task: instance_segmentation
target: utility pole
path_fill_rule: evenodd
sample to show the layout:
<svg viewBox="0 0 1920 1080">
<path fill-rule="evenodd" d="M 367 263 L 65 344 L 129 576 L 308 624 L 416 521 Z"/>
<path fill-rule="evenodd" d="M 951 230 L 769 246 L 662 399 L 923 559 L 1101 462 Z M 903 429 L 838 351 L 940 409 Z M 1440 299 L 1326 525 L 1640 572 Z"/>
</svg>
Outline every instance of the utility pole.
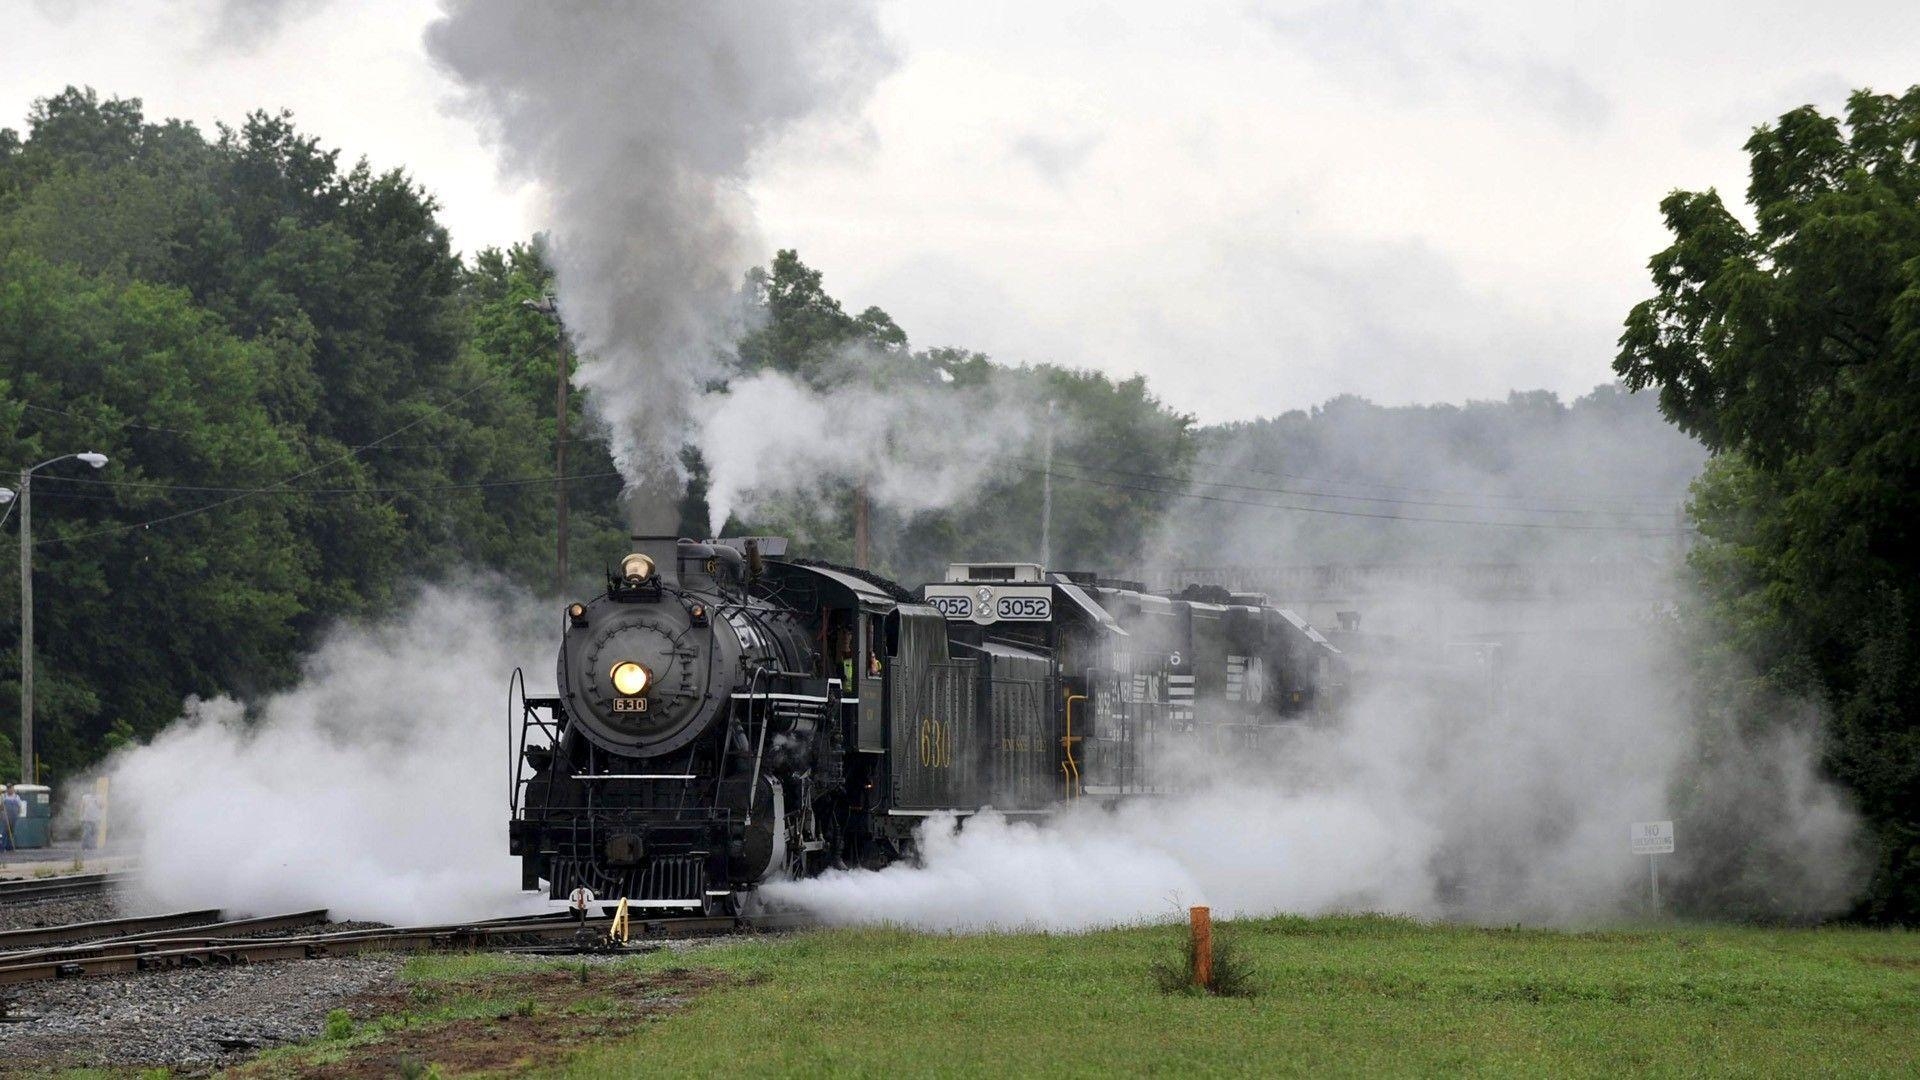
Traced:
<svg viewBox="0 0 1920 1080">
<path fill-rule="evenodd" d="M 868 568 L 869 560 L 869 514 L 868 493 L 866 484 L 863 480 L 854 490 L 853 500 L 854 534 L 854 559 L 855 567 L 863 570 Z"/>
<path fill-rule="evenodd" d="M 33 735 L 34 703 L 34 647 L 32 573 L 31 501 L 30 497 L 31 469 L 22 469 L 17 496 L 20 505 L 21 643 L 20 677 L 21 681 L 21 734 L 19 743 L 22 783 L 31 784 L 35 782 Z"/>
<path fill-rule="evenodd" d="M 1055 401 L 1049 401 L 1047 405 L 1047 415 L 1044 442 L 1044 452 L 1042 506 L 1040 544 L 1040 563 L 1044 571 L 1050 564 L 1050 530 L 1052 506 L 1052 470 L 1053 466 Z"/>
<path fill-rule="evenodd" d="M 554 298 L 548 295 L 540 300 L 524 300 L 522 305 L 549 318 L 554 324 L 557 374 L 556 389 L 555 486 L 557 539 L 556 560 L 556 592 L 564 597 L 568 583 L 568 516 L 565 463 L 568 434 L 568 398 L 570 378 L 568 367 L 564 330 Z"/>
</svg>

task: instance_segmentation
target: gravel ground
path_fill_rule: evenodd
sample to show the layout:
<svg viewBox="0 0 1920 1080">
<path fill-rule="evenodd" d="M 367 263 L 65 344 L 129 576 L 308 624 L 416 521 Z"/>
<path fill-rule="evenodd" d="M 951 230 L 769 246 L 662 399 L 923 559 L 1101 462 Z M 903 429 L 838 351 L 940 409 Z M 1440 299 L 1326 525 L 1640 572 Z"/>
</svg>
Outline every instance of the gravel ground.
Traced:
<svg viewBox="0 0 1920 1080">
<path fill-rule="evenodd" d="M 239 1063 L 260 1050 L 321 1035 L 327 1013 L 359 995 L 397 990 L 404 956 L 367 954 L 317 960 L 70 979 L 0 988 L 0 1076 L 27 1069 L 81 1066 L 168 1067 L 198 1074 Z M 95 895 L 0 907 L 0 928 L 25 927 L 115 917 L 110 899 Z M 638 944 L 627 956 L 663 947 L 675 951 L 692 951 L 729 941 L 720 937 Z M 587 963 L 596 967 L 622 959 L 618 953 L 563 957 L 527 956 L 529 962 Z M 378 923 L 344 922 L 297 932 L 332 932 L 379 927 Z"/>
<path fill-rule="evenodd" d="M 110 893 L 96 893 L 37 901 L 0 905 L 0 930 L 24 929 L 116 918 L 121 916 L 121 905 Z"/>
<path fill-rule="evenodd" d="M 0 1023 L 0 1073 L 14 1067 L 62 1065 L 164 1066 L 198 1071 L 236 1062 L 256 1050 L 321 1034 L 327 1012 L 358 993 L 398 987 L 397 974 L 405 959 L 389 955 L 362 955 L 318 960 L 77 979 L 25 985 L 5 991 L 6 1023 Z"/>
</svg>

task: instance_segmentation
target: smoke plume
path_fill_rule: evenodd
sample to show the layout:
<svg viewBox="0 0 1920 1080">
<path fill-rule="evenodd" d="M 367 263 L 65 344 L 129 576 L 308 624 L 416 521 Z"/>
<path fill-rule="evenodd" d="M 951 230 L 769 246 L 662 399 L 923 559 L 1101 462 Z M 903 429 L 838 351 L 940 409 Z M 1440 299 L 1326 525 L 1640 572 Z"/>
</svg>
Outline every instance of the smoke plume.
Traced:
<svg viewBox="0 0 1920 1080">
<path fill-rule="evenodd" d="M 582 357 L 576 380 L 609 430 L 615 459 L 637 493 L 642 531 L 671 530 L 680 452 L 698 394 L 720 375 L 740 328 L 739 282 L 760 251 L 746 189 L 756 155 L 801 124 L 849 116 L 892 62 L 865 0 L 677 3 L 667 0 L 533 6 L 507 0 L 450 0 L 425 36 L 429 54 L 464 90 L 464 102 L 497 144 L 506 174 L 534 184 L 546 203 L 561 312 Z"/>
<path fill-rule="evenodd" d="M 213 19 L 206 37 L 208 44 L 238 49 L 244 51 L 254 49 L 271 39 L 287 22 L 301 19 L 321 9 L 329 0 L 217 0 L 213 5 Z"/>
<path fill-rule="evenodd" d="M 404 610 L 377 625 L 340 628 L 308 660 L 297 688 L 263 701 L 252 719 L 231 699 L 189 702 L 185 715 L 148 744 L 109 758 L 114 837 L 132 837 L 140 869 L 133 903 L 156 911 L 209 907 L 257 913 L 329 908 L 334 917 L 414 923 L 510 913 L 531 903 L 519 890 L 518 863 L 507 854 L 506 675 L 524 665 L 538 689 L 550 685 L 554 628 L 547 608 L 518 596 L 428 590 Z"/>
</svg>

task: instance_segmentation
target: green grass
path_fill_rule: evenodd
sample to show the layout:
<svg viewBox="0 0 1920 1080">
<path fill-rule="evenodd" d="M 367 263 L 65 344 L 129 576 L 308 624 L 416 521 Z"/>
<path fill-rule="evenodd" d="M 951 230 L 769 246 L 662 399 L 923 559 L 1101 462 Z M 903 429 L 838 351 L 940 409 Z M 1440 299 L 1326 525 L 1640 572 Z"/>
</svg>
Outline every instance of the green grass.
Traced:
<svg viewBox="0 0 1920 1080">
<path fill-rule="evenodd" d="M 769 1073 L 816 1075 L 1388 1074 L 1583 1075 L 1913 1075 L 1920 1070 L 1920 934 L 1845 929 L 1793 930 L 1712 927 L 1578 933 L 1429 926 L 1381 917 L 1221 922 L 1215 935 L 1244 951 L 1262 989 L 1252 998 L 1203 997 L 1160 992 L 1149 973 L 1153 963 L 1182 955 L 1184 927 L 1152 927 L 1081 935 L 927 936 L 887 930 L 832 931 L 719 945 L 685 955 L 659 953 L 632 961 L 633 970 L 710 969 L 731 977 L 673 1010 L 610 1027 L 530 1075 L 581 1078 Z M 529 964 L 501 956 L 419 957 L 406 977 L 433 990 L 439 1015 L 501 1015 Z M 584 1001 L 575 1012 L 619 1012 Z"/>
</svg>

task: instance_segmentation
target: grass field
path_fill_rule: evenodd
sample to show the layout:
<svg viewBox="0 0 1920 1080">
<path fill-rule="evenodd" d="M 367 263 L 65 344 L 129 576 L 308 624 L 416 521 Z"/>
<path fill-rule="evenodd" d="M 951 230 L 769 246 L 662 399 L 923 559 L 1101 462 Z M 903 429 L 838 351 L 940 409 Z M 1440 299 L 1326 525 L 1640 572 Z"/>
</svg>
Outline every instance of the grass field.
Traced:
<svg viewBox="0 0 1920 1080">
<path fill-rule="evenodd" d="M 1248 1000 L 1167 994 L 1152 983 L 1151 964 L 1180 958 L 1184 929 L 1164 926 L 1081 935 L 931 936 L 884 930 L 836 931 L 714 945 L 685 954 L 661 953 L 588 971 L 583 984 L 577 966 L 490 956 L 418 958 L 406 973 L 413 989 L 380 1020 L 340 1025 L 331 1040 L 264 1058 L 251 1072 L 313 1071 L 340 1076 L 488 1072 L 564 1077 L 747 1074 L 859 1075 L 1366 1074 L 1617 1075 L 1621 1074 L 1914 1075 L 1920 1071 L 1920 935 L 1899 932 L 1690 927 L 1579 933 L 1430 926 L 1375 916 L 1217 923 L 1216 935 L 1249 958 L 1263 989 Z"/>
</svg>

